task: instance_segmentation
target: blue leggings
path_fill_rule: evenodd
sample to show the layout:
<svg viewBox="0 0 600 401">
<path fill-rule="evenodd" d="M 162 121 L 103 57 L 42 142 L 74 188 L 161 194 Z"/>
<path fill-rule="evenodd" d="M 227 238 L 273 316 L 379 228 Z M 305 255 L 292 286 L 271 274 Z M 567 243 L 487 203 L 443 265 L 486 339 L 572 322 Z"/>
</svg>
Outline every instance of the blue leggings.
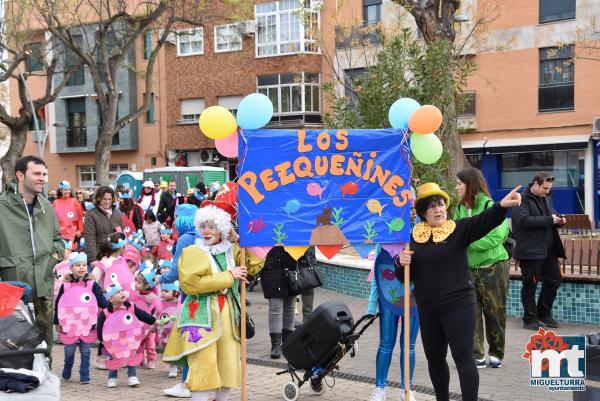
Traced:
<svg viewBox="0 0 600 401">
<path fill-rule="evenodd" d="M 380 320 L 380 343 L 376 359 L 376 386 L 379 388 L 385 388 L 389 369 L 398 331 L 399 316 L 390 311 L 384 307 L 379 303 L 379 310 L 381 311 Z M 415 346 L 417 335 L 419 331 L 419 320 L 418 313 L 411 310 L 410 323 L 410 382 L 412 382 L 415 365 Z M 399 339 L 401 350 L 400 363 L 402 388 L 405 388 L 404 383 L 404 327 L 402 324 L 402 331 Z"/>
</svg>

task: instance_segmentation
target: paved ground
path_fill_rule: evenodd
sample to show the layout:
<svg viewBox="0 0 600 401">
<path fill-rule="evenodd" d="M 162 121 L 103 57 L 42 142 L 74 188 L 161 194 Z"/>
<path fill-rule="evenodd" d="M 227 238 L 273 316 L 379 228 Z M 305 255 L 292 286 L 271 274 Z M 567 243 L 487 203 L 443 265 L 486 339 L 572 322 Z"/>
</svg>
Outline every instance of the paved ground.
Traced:
<svg viewBox="0 0 600 401">
<path fill-rule="evenodd" d="M 526 343 L 533 332 L 522 329 L 520 319 L 508 319 L 506 354 L 502 369 L 480 369 L 480 398 L 491 400 L 572 400 L 572 393 L 552 393 L 540 388 L 529 387 L 530 368 L 527 361 L 521 358 Z M 282 400 L 282 387 L 289 379 L 288 375 L 279 376 L 275 375 L 284 360 L 273 361 L 269 358 L 270 346 L 267 325 L 267 303 L 259 289 L 248 295 L 252 301 L 249 310 L 257 326 L 257 334 L 248 344 L 248 356 L 250 363 L 248 367 L 248 401 L 269 401 Z M 120 386 L 116 389 L 106 389 L 107 371 L 92 369 L 92 384 L 83 387 L 76 382 L 63 382 L 61 400 L 70 401 L 105 400 L 166 400 L 161 390 L 174 384 L 177 380 L 167 378 L 167 365 L 159 364 L 155 370 L 139 368 L 139 377 L 143 385 L 135 389 L 126 388 L 126 371 L 120 371 Z M 378 327 L 375 323 L 359 341 L 357 355 L 353 359 L 348 356 L 341 361 L 340 370 L 348 380 L 335 378 L 335 387 L 327 389 L 322 396 L 315 395 L 308 387 L 300 389 L 300 400 L 368 400 L 375 372 L 374 361 L 378 343 Z M 418 400 L 434 400 L 432 388 L 427 371 L 427 365 L 420 340 L 417 341 L 417 360 L 413 384 L 418 394 Z M 362 315 L 366 309 L 366 300 L 337 294 L 319 289 L 316 293 L 315 305 L 331 299 L 341 300 L 347 304 L 356 318 Z M 598 327 L 569 325 L 559 328 L 556 333 L 564 335 L 598 331 Z M 398 348 L 396 350 L 388 378 L 396 383 L 400 380 Z M 459 385 L 455 367 L 449 357 L 451 376 L 450 388 L 459 400 Z M 62 368 L 62 347 L 57 345 L 54 352 L 55 362 L 55 371 L 60 372 Z M 393 387 L 388 390 L 388 400 L 398 400 L 400 389 Z M 234 392 L 230 400 L 239 400 L 239 392 Z M 76 359 L 75 373 L 79 363 Z M 334 380 L 327 380 L 331 385 Z"/>
</svg>

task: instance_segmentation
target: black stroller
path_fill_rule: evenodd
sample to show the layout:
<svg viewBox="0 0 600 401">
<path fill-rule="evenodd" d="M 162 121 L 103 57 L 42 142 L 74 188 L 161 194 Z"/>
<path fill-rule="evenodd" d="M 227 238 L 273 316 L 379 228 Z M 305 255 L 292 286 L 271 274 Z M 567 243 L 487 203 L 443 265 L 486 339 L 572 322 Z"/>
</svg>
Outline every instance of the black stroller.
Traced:
<svg viewBox="0 0 600 401">
<path fill-rule="evenodd" d="M 349 352 L 351 357 L 355 356 L 355 342 L 375 320 L 377 315 L 364 315 L 355 324 L 351 312 L 345 304 L 337 301 L 329 301 L 321 305 L 312 312 L 307 322 L 298 327 L 283 344 L 282 354 L 288 362 L 288 369 L 277 373 L 277 375 L 289 373 L 293 380 L 285 384 L 283 390 L 283 396 L 286 401 L 296 401 L 299 396 L 299 388 L 308 382 L 315 393 L 321 394 L 326 390 L 323 382 L 326 376 L 332 374 L 334 369 L 338 369 L 337 363 Z M 298 370 L 306 371 L 302 376 L 298 375 Z"/>
</svg>

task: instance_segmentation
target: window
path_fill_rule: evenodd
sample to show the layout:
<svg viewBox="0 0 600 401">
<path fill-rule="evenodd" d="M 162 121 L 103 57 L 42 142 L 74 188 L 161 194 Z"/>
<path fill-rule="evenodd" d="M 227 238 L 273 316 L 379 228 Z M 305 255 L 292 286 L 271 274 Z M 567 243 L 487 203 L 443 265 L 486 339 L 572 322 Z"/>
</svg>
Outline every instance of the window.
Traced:
<svg viewBox="0 0 600 401">
<path fill-rule="evenodd" d="M 78 56 L 71 50 L 67 49 L 65 53 L 65 66 L 67 71 L 73 68 L 76 68 L 75 72 L 71 75 L 65 86 L 79 86 L 85 84 L 84 68 Z M 82 35 L 74 35 L 73 40 L 74 44 L 78 47 L 82 47 L 83 43 L 83 39 Z"/>
<path fill-rule="evenodd" d="M 483 158 L 482 154 L 465 154 L 466 159 L 467 159 L 471 166 L 480 170 L 482 170 L 482 164 Z"/>
<path fill-rule="evenodd" d="M 181 101 L 181 122 L 186 123 L 196 123 L 205 107 L 205 99 L 185 99 Z"/>
<path fill-rule="evenodd" d="M 349 105 L 352 107 L 356 107 L 358 104 L 358 98 L 355 91 L 355 81 L 360 78 L 364 76 L 367 72 L 366 68 L 356 68 L 344 70 L 345 74 L 344 79 L 344 88 L 345 96 L 348 100 Z"/>
<path fill-rule="evenodd" d="M 217 26 L 214 28 L 215 34 L 215 52 L 225 52 L 242 50 L 242 36 L 237 27 L 236 24 L 227 24 L 229 25 Z"/>
<path fill-rule="evenodd" d="M 539 7 L 539 22 L 544 23 L 565 20 L 574 19 L 576 14 L 576 0 L 540 0 Z"/>
<path fill-rule="evenodd" d="M 241 101 L 243 98 L 243 96 L 222 96 L 218 97 L 218 105 L 227 109 L 235 116 L 237 115 L 237 110 Z"/>
<path fill-rule="evenodd" d="M 44 131 L 46 129 L 45 124 L 45 111 L 44 107 L 43 107 L 36 109 L 36 113 L 38 120 L 38 124 L 40 131 Z M 35 131 L 35 123 L 33 119 L 29 122 L 28 129 L 30 131 Z"/>
<path fill-rule="evenodd" d="M 186 29 L 177 31 L 177 55 L 179 56 L 200 55 L 204 53 L 203 42 L 203 27 L 198 27 L 196 28 Z"/>
<path fill-rule="evenodd" d="M 320 79 L 319 74 L 302 72 L 297 74 L 289 73 L 259 76 L 257 80 L 258 86 L 258 92 L 263 94 L 270 98 L 273 104 L 275 114 L 313 112 L 318 113 L 321 111 L 320 92 Z"/>
<path fill-rule="evenodd" d="M 36 42 L 38 43 L 30 43 L 25 45 L 25 51 L 29 53 L 26 59 L 26 71 L 32 73 L 30 72 L 42 71 L 44 68 L 42 61 L 42 43 Z"/>
<path fill-rule="evenodd" d="M 540 76 L 538 96 L 538 103 L 539 111 L 573 110 L 574 106 L 574 78 L 573 45 L 560 48 L 544 48 L 540 49 Z"/>
<path fill-rule="evenodd" d="M 368 25 L 375 24 L 381 21 L 381 12 L 382 0 L 363 0 L 363 25 L 367 26 Z"/>
<path fill-rule="evenodd" d="M 78 166 L 79 186 L 87 188 L 91 188 L 96 182 L 96 175 L 95 166 Z M 116 180 L 119 175 L 124 171 L 128 170 L 128 164 L 114 164 L 110 165 L 109 172 L 109 179 L 111 184 L 116 184 Z"/>
<path fill-rule="evenodd" d="M 153 49 L 152 40 L 152 32 L 147 32 L 144 34 L 143 45 L 143 59 L 147 61 L 150 57 Z"/>
<path fill-rule="evenodd" d="M 526 186 L 537 172 L 544 171 L 555 178 L 554 183 L 554 187 L 577 187 L 583 184 L 583 162 L 585 158 L 585 150 L 562 150 L 558 151 L 529 152 L 525 153 L 510 153 L 501 155 L 501 183 L 503 188 L 512 188 L 518 185 Z"/>
<path fill-rule="evenodd" d="M 67 133 L 67 147 L 87 147 L 87 137 L 85 96 L 78 98 L 70 98 L 65 100 L 66 104 L 67 116 L 66 135 Z"/>
<path fill-rule="evenodd" d="M 476 115 L 476 91 L 468 91 L 457 94 L 456 101 L 456 110 L 459 111 L 459 117 L 472 117 Z"/>
<path fill-rule="evenodd" d="M 255 7 L 257 32 L 256 39 L 256 56 L 269 56 L 307 52 L 316 54 L 319 50 L 316 39 L 320 24 L 320 15 L 318 10 L 310 8 L 311 0 L 306 0 L 302 3 L 298 0 L 283 0 L 274 2 L 257 4 Z"/>
<path fill-rule="evenodd" d="M 151 124 L 155 123 L 155 98 L 153 93 L 151 93 L 150 96 L 150 102 L 148 111 L 146 113 L 146 122 L 147 124 Z"/>
</svg>

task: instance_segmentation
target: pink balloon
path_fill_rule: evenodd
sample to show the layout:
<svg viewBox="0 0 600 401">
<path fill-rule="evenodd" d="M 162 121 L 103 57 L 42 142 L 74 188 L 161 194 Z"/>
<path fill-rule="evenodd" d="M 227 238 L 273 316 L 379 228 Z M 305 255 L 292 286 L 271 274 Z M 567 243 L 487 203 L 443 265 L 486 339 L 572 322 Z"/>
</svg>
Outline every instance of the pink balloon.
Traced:
<svg viewBox="0 0 600 401">
<path fill-rule="evenodd" d="M 225 138 L 221 139 L 215 139 L 215 146 L 219 153 L 226 157 L 230 158 L 234 158 L 238 157 L 238 131 L 236 130 L 230 135 Z"/>
</svg>

